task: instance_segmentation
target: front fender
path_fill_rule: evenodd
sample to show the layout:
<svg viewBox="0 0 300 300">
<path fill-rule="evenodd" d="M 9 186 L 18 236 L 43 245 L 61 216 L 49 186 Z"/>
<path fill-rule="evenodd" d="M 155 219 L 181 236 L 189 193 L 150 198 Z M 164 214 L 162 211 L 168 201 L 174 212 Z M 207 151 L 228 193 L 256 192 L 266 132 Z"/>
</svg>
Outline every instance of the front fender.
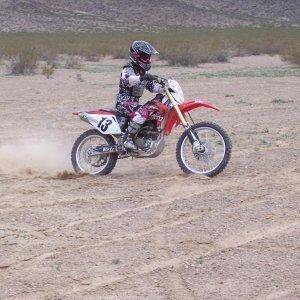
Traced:
<svg viewBox="0 0 300 300">
<path fill-rule="evenodd" d="M 202 108 L 207 108 L 219 111 L 219 109 L 214 105 L 208 102 L 203 101 L 191 100 L 192 101 L 184 102 L 185 103 L 179 105 L 180 110 L 183 114 L 198 108 L 204 107 Z M 164 129 L 164 134 L 169 136 L 175 124 L 177 127 L 180 123 L 180 121 L 176 112 L 174 108 L 172 108 L 169 112 L 166 121 Z"/>
</svg>

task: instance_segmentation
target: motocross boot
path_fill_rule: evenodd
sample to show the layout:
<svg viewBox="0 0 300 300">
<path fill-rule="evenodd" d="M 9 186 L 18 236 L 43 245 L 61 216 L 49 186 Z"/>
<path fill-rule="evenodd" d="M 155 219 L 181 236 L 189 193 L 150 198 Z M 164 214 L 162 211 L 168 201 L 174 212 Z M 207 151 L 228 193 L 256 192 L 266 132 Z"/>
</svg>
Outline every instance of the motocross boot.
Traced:
<svg viewBox="0 0 300 300">
<path fill-rule="evenodd" d="M 128 125 L 127 129 L 125 133 L 124 140 L 123 144 L 125 148 L 133 150 L 137 150 L 138 149 L 136 145 L 134 144 L 133 137 L 138 131 L 141 128 L 142 124 L 137 123 L 133 121 L 130 121 Z"/>
</svg>

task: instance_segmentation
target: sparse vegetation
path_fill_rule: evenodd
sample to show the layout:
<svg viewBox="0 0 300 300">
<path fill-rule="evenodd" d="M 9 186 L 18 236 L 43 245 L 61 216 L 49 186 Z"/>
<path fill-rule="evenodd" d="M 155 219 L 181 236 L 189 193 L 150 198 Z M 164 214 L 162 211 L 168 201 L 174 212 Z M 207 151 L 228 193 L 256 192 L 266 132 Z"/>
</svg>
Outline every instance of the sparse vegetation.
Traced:
<svg viewBox="0 0 300 300">
<path fill-rule="evenodd" d="M 266 128 L 262 130 L 263 135 L 264 134 L 268 134 L 269 133 L 269 129 L 267 128 Z"/>
<path fill-rule="evenodd" d="M 254 130 L 248 131 L 247 134 L 252 135 L 252 134 L 255 135 L 263 134 L 267 134 L 269 133 L 269 129 L 268 128 L 264 128 L 264 129 L 260 131 Z"/>
<path fill-rule="evenodd" d="M 273 144 L 270 142 L 270 141 L 263 138 L 260 140 L 262 145 L 269 147 Z"/>
<path fill-rule="evenodd" d="M 252 106 L 252 103 L 248 102 L 248 101 L 241 99 L 242 100 L 238 100 L 233 103 L 244 106 Z"/>
<path fill-rule="evenodd" d="M 295 101 L 291 100 L 286 100 L 279 98 L 274 98 L 272 101 L 272 103 L 277 104 L 281 104 L 292 103 Z"/>
<path fill-rule="evenodd" d="M 200 256 L 196 258 L 196 262 L 199 264 L 203 264 L 203 258 L 204 257 Z"/>
<path fill-rule="evenodd" d="M 81 74 L 79 73 L 76 74 L 76 79 L 80 82 L 84 82 L 84 79 L 83 79 Z"/>
<path fill-rule="evenodd" d="M 59 262 L 55 262 L 53 265 L 53 270 L 58 272 L 59 271 L 61 270 L 61 263 Z"/>
<path fill-rule="evenodd" d="M 277 77 L 294 76 L 300 76 L 300 68 L 295 67 L 291 66 L 285 67 L 275 67 L 265 68 L 267 67 L 253 68 L 254 69 L 248 68 L 230 69 L 221 71 L 213 72 L 209 71 L 195 72 L 184 73 L 184 76 L 195 79 L 195 78 L 202 77 L 211 78 L 215 77 L 219 78 L 242 77 L 269 77 L 273 78 Z"/>
<path fill-rule="evenodd" d="M 290 62 L 299 66 L 300 64 L 300 50 L 295 49 L 295 50 L 288 53 L 287 54 L 283 54 L 284 59 L 285 59 Z"/>
<path fill-rule="evenodd" d="M 283 59 L 289 61 L 289 62 L 294 64 L 300 66 L 300 42 L 298 38 L 298 42 L 287 45 L 287 46 L 281 53 Z"/>
<path fill-rule="evenodd" d="M 290 132 L 279 132 L 281 131 L 277 132 L 277 135 L 279 135 L 277 138 L 277 140 L 281 140 L 286 141 L 295 139 L 296 135 L 296 133 L 292 131 Z"/>
<path fill-rule="evenodd" d="M 37 53 L 39 60 L 41 60 L 47 62 L 47 63 L 55 68 L 58 66 L 57 57 L 57 53 L 54 49 L 48 48 L 39 47 Z"/>
<path fill-rule="evenodd" d="M 111 53 L 110 53 L 114 59 L 124 59 L 128 58 L 128 53 L 129 47 L 120 46 L 112 49 L 111 48 Z"/>
<path fill-rule="evenodd" d="M 66 60 L 65 67 L 67 69 L 80 69 L 81 67 L 80 57 L 78 56 L 73 55 L 69 55 Z"/>
<path fill-rule="evenodd" d="M 36 68 L 37 68 L 37 64 L 38 56 L 36 51 L 34 48 L 26 47 L 18 50 L 17 49 L 13 50 L 13 48 L 9 53 L 8 51 L 7 56 L 9 60 L 8 68 L 11 74 L 17 75 L 32 74 L 33 74 Z"/>
<path fill-rule="evenodd" d="M 115 265 L 120 264 L 120 259 L 113 259 L 112 261 L 112 265 L 113 264 Z"/>
<path fill-rule="evenodd" d="M 231 56 L 266 54 L 281 54 L 284 58 L 294 63 L 299 64 L 300 47 L 299 40 L 300 28 L 294 27 L 278 27 L 244 28 L 213 29 L 202 29 L 190 28 L 174 30 L 163 30 L 154 33 L 146 32 L 105 32 L 93 33 L 89 32 L 81 33 L 66 32 L 62 33 L 0 33 L 0 53 L 8 58 L 13 49 L 16 55 L 22 53 L 22 48 L 34 49 L 38 59 L 49 61 L 55 61 L 57 54 L 68 54 L 72 57 L 81 56 L 89 60 L 96 61 L 102 56 L 110 55 L 115 58 L 127 58 L 129 46 L 133 40 L 140 39 L 149 41 L 157 47 L 161 54 L 161 58 L 166 60 L 171 65 L 194 66 L 198 64 L 209 62 L 226 62 Z"/>
<path fill-rule="evenodd" d="M 45 63 L 43 66 L 42 71 L 42 75 L 46 76 L 48 80 L 54 73 L 54 67 L 48 63 Z"/>
<path fill-rule="evenodd" d="M 174 51 L 169 51 L 171 52 L 166 51 L 161 57 L 167 61 L 168 61 L 169 65 L 188 66 L 196 66 L 199 64 L 211 62 L 227 62 L 229 57 L 227 52 L 221 50 L 215 51 L 209 49 L 205 49 L 200 46 L 198 49 L 186 46 L 187 47 L 181 47 Z"/>
</svg>

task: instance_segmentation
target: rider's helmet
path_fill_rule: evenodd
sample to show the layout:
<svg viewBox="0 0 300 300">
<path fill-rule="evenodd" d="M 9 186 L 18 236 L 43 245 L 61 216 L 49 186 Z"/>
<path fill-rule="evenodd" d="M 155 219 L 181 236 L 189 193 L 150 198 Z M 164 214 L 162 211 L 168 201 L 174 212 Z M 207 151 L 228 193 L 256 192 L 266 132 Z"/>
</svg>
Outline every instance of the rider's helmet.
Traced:
<svg viewBox="0 0 300 300">
<path fill-rule="evenodd" d="M 150 43 L 143 41 L 134 41 L 131 46 L 130 49 L 130 60 L 144 71 L 148 71 L 151 67 L 151 55 L 159 54 L 159 53 Z"/>
</svg>

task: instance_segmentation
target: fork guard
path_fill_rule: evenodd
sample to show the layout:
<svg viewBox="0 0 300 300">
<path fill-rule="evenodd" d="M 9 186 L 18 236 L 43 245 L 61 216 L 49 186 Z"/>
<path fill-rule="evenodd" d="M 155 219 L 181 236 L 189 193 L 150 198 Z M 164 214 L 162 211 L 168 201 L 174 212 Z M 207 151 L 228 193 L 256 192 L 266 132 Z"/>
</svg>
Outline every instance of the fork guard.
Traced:
<svg viewBox="0 0 300 300">
<path fill-rule="evenodd" d="M 179 105 L 180 110 L 183 114 L 198 108 L 207 108 L 219 111 L 219 109 L 214 105 L 208 102 L 194 100 L 190 100 L 192 101 L 189 101 Z M 177 126 L 181 123 L 176 112 L 174 108 L 172 108 L 169 112 L 166 121 L 164 129 L 164 134 L 168 136 L 171 132 L 174 126 L 174 125 Z"/>
</svg>

